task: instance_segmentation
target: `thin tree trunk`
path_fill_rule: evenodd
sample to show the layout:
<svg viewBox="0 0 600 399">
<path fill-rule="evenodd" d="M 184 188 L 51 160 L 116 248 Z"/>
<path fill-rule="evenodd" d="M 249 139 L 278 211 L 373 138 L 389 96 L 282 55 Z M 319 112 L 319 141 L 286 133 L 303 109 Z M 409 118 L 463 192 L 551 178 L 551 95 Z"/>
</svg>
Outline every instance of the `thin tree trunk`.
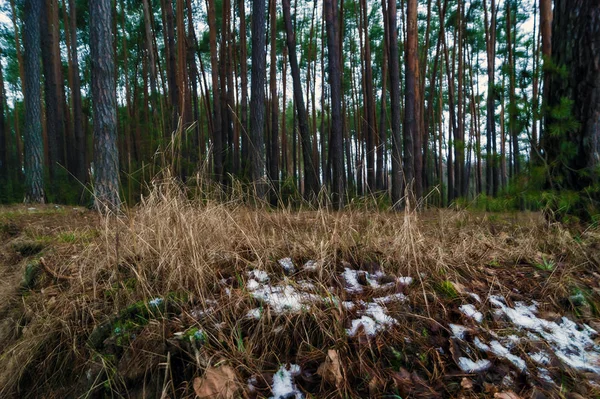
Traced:
<svg viewBox="0 0 600 399">
<path fill-rule="evenodd" d="M 290 4 L 290 0 L 282 0 L 284 20 L 286 29 L 288 50 L 290 66 L 293 80 L 293 87 L 295 107 L 297 112 L 297 118 L 300 137 L 302 144 L 302 152 L 304 160 L 305 197 L 310 200 L 314 199 L 318 193 L 319 189 L 318 174 L 318 164 L 312 157 L 312 150 L 311 139 L 308 127 L 308 119 L 303 97 L 300 76 L 300 71 L 297 58 L 295 37 L 291 19 Z M 294 147 L 294 158 L 296 158 L 296 152 Z M 294 135 L 294 145 L 295 143 L 295 133 Z"/>
<path fill-rule="evenodd" d="M 417 135 L 419 134 L 417 116 L 418 99 L 417 94 L 417 45 L 418 38 L 417 23 L 417 0 L 408 0 L 407 5 L 407 42 L 405 48 L 406 65 L 405 80 L 405 109 L 404 124 L 405 128 L 404 139 L 404 165 L 405 181 L 407 185 L 407 199 L 414 207 L 415 191 L 415 147 L 414 142 Z"/>
<path fill-rule="evenodd" d="M 269 174 L 272 188 L 270 201 L 272 205 L 277 205 L 279 198 L 279 129 L 278 125 L 279 121 L 279 102 L 277 90 L 277 60 L 276 53 L 277 23 L 277 13 L 276 0 L 270 0 L 270 38 L 271 42 L 270 55 L 270 74 L 271 108 L 271 129 L 270 152 L 270 167 Z"/>
<path fill-rule="evenodd" d="M 221 93 L 219 82 L 219 63 L 217 53 L 217 46 L 216 39 L 217 35 L 216 20 L 215 0 L 208 0 L 208 14 L 210 50 L 213 100 L 213 116 L 212 120 L 213 128 L 213 164 L 215 179 L 218 183 L 223 183 L 223 144 L 222 140 Z"/>
<path fill-rule="evenodd" d="M 396 0 L 388 0 L 387 16 L 383 16 L 388 18 L 389 46 L 390 94 L 390 98 L 392 129 L 392 202 L 396 208 L 400 206 L 400 201 L 402 197 L 403 177 L 401 149 L 401 128 L 400 77 L 397 22 L 397 16 Z"/>
</svg>

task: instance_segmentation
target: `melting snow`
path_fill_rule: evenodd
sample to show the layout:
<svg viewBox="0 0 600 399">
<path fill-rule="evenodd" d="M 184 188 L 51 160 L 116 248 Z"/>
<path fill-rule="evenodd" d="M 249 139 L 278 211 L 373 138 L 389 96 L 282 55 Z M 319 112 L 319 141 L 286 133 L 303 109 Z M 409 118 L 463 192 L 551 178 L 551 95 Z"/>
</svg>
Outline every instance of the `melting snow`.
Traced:
<svg viewBox="0 0 600 399">
<path fill-rule="evenodd" d="M 476 300 L 477 302 L 481 303 L 481 299 L 479 295 L 475 293 L 469 293 L 469 297 L 470 296 Z"/>
<path fill-rule="evenodd" d="M 411 277 L 398 277 L 397 280 L 400 284 L 407 285 L 408 285 L 412 284 L 413 280 L 413 278 Z"/>
<path fill-rule="evenodd" d="M 370 337 L 375 335 L 379 332 L 397 323 L 396 320 L 386 314 L 384 308 L 380 305 L 376 303 L 368 303 L 365 311 L 365 315 L 358 319 L 352 320 L 351 326 L 347 331 L 348 335 L 352 337 L 356 335 L 360 328 L 362 326 L 366 335 Z"/>
<path fill-rule="evenodd" d="M 483 371 L 487 369 L 491 366 L 491 362 L 488 360 L 482 359 L 475 362 L 469 359 L 464 357 L 460 357 L 458 363 L 459 368 L 463 371 L 470 373 Z"/>
<path fill-rule="evenodd" d="M 256 319 L 260 319 L 262 312 L 260 308 L 254 308 L 247 312 L 246 317 Z"/>
<path fill-rule="evenodd" d="M 293 399 L 291 398 L 300 399 L 305 397 L 298 389 L 294 383 L 293 378 L 300 374 L 300 366 L 293 364 L 288 368 L 283 364 L 273 377 L 273 385 L 271 389 L 273 395 L 270 399 Z"/>
<path fill-rule="evenodd" d="M 497 356 L 501 358 L 505 358 L 516 366 L 520 371 L 525 371 L 527 367 L 525 361 L 519 357 L 510 353 L 508 349 L 502 345 L 499 341 L 494 340 L 490 342 L 491 352 Z"/>
<path fill-rule="evenodd" d="M 347 287 L 347 291 L 353 293 L 362 292 L 363 290 L 361 285 L 358 281 L 358 271 L 353 270 L 348 268 L 345 268 L 343 275 L 342 275 L 346 283 Z"/>
<path fill-rule="evenodd" d="M 554 382 L 549 373 L 547 369 L 543 368 L 538 368 L 538 376 L 540 379 L 553 384 Z"/>
<path fill-rule="evenodd" d="M 306 308 L 307 305 L 321 299 L 318 296 L 297 291 L 294 287 L 287 285 L 273 287 L 269 286 L 257 287 L 253 290 L 248 287 L 252 292 L 252 296 L 270 305 L 277 314 L 285 311 L 298 312 Z"/>
<path fill-rule="evenodd" d="M 560 324 L 537 317 L 534 313 L 538 310 L 535 304 L 528 306 L 520 302 L 515 303 L 515 307 L 511 308 L 505 304 L 504 298 L 497 296 L 490 296 L 490 302 L 497 307 L 497 311 L 506 315 L 514 325 L 530 331 L 535 339 L 542 339 L 548 343 L 558 357 L 566 364 L 576 369 L 600 374 L 600 346 L 596 345 L 592 337 L 598 333 L 587 325 L 580 326 L 563 316 Z"/>
<path fill-rule="evenodd" d="M 383 297 L 373 298 L 373 302 L 380 304 L 387 304 L 393 302 L 403 302 L 407 299 L 405 295 L 401 293 L 396 293 L 398 294 L 394 294 Z"/>
<path fill-rule="evenodd" d="M 481 312 L 477 311 L 475 307 L 470 304 L 460 305 L 459 310 L 468 317 L 474 319 L 476 322 L 481 323 L 483 319 L 483 316 Z"/>
<path fill-rule="evenodd" d="M 307 271 L 314 271 L 318 269 L 319 263 L 319 262 L 313 260 L 309 260 L 304 264 L 303 269 Z"/>
<path fill-rule="evenodd" d="M 548 354 L 544 352 L 536 352 L 538 353 L 531 354 L 529 355 L 531 359 L 532 360 L 537 363 L 543 365 L 549 365 L 550 363 L 550 358 Z"/>
<path fill-rule="evenodd" d="M 459 339 L 464 339 L 465 335 L 468 329 L 465 327 L 461 325 L 452 324 L 448 324 L 453 334 L 453 336 Z"/>
<path fill-rule="evenodd" d="M 257 281 L 263 283 L 267 282 L 270 278 L 266 272 L 261 270 L 256 269 L 249 272 L 248 273 L 249 277 L 254 277 Z"/>
<path fill-rule="evenodd" d="M 289 257 L 278 260 L 279 265 L 283 268 L 286 273 L 289 274 L 293 273 L 295 271 L 295 267 L 293 262 L 291 258 L 290 259 Z"/>
</svg>

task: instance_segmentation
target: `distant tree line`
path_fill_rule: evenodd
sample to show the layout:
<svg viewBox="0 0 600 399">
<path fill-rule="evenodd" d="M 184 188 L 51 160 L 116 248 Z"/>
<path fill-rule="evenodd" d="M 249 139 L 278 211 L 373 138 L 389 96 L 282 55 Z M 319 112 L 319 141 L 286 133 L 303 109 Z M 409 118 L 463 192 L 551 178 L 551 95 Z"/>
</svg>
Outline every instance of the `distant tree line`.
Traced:
<svg viewBox="0 0 600 399">
<path fill-rule="evenodd" d="M 400 209 L 407 204 L 447 205 L 472 199 L 514 196 L 523 208 L 532 189 L 579 192 L 588 199 L 586 207 L 598 205 L 598 164 L 600 160 L 600 0 L 563 0 L 265 0 L 248 2 L 244 0 L 9 0 L 2 11 L 11 21 L 0 28 L 0 201 L 95 202 L 97 207 L 119 208 L 121 201 L 135 202 L 165 161 L 184 183 L 201 171 L 227 192 L 235 179 L 248 183 L 258 195 L 275 205 L 302 198 L 313 202 L 321 193 L 338 209 L 360 196 L 374 196 Z"/>
</svg>

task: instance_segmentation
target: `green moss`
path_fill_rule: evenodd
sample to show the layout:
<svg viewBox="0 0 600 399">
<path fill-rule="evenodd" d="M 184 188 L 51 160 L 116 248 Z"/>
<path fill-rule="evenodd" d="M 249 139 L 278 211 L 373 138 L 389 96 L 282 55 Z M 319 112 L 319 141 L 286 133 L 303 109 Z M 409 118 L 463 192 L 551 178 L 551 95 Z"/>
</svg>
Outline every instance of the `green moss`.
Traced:
<svg viewBox="0 0 600 399">
<path fill-rule="evenodd" d="M 36 260 L 31 262 L 26 265 L 22 283 L 22 288 L 25 290 L 29 290 L 33 288 L 38 277 L 41 271 L 40 265 L 38 260 Z"/>
<path fill-rule="evenodd" d="M 435 286 L 435 290 L 440 294 L 449 299 L 456 299 L 458 296 L 458 292 L 451 281 L 445 280 Z"/>
<path fill-rule="evenodd" d="M 28 256 L 32 256 L 37 254 L 43 250 L 45 246 L 42 242 L 38 241 L 26 240 L 18 240 L 12 244 L 12 248 L 17 252 L 26 257 Z"/>
</svg>

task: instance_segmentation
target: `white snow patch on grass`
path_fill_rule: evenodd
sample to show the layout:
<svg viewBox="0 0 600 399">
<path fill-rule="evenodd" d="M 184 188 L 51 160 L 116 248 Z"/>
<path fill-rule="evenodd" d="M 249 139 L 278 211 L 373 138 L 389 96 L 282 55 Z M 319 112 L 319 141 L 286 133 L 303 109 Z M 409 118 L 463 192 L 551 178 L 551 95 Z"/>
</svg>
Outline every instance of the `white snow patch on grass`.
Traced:
<svg viewBox="0 0 600 399">
<path fill-rule="evenodd" d="M 470 304 L 460 305 L 459 310 L 468 317 L 473 319 L 480 324 L 483 320 L 483 314 L 476 309 L 474 305 Z"/>
<path fill-rule="evenodd" d="M 347 331 L 348 335 L 351 337 L 355 336 L 358 332 L 361 326 L 362 326 L 366 335 L 371 337 L 391 326 L 398 323 L 397 321 L 388 315 L 386 313 L 383 307 L 377 303 L 366 303 L 365 315 L 358 319 L 352 320 L 351 327 Z"/>
<path fill-rule="evenodd" d="M 252 277 L 259 282 L 262 283 L 268 282 L 270 278 L 266 272 L 261 270 L 256 269 L 248 272 L 249 277 Z"/>
<path fill-rule="evenodd" d="M 295 267 L 293 262 L 291 258 L 287 257 L 282 259 L 278 260 L 279 265 L 283 268 L 286 273 L 289 274 L 293 273 L 295 271 Z"/>
<path fill-rule="evenodd" d="M 541 339 L 547 342 L 556 355 L 560 359 L 567 365 L 575 369 L 600 374 L 600 347 L 594 341 L 592 337 L 598 335 L 596 331 L 586 325 L 578 325 L 564 316 L 559 323 L 539 318 L 534 314 L 537 310 L 536 304 L 528 306 L 521 302 L 516 302 L 514 309 L 506 305 L 504 298 L 497 296 L 490 296 L 490 302 L 497 307 L 497 311 L 504 314 L 513 324 L 522 329 L 528 330 L 528 336 L 533 339 Z"/>
<path fill-rule="evenodd" d="M 459 368 L 463 371 L 468 373 L 472 373 L 479 372 L 486 370 L 491 366 L 491 362 L 488 360 L 482 359 L 475 362 L 469 359 L 464 357 L 460 357 L 458 363 Z"/>
<path fill-rule="evenodd" d="M 378 304 L 386 304 L 394 302 L 403 302 L 407 300 L 407 299 L 405 295 L 401 293 L 395 293 L 397 294 L 392 294 L 387 296 L 375 298 L 373 298 L 373 302 L 377 303 Z"/>
<path fill-rule="evenodd" d="M 398 277 L 397 280 L 400 284 L 407 285 L 409 285 L 413 283 L 413 278 L 411 277 Z"/>
<path fill-rule="evenodd" d="M 270 399 L 301 399 L 305 397 L 298 389 L 293 380 L 294 377 L 300 374 L 300 366 L 293 364 L 288 367 L 283 364 L 273 377 L 273 384 L 271 390 L 273 395 Z"/>
<path fill-rule="evenodd" d="M 550 363 L 550 358 L 548 354 L 542 351 L 532 354 L 529 355 L 532 361 L 542 365 L 549 365 Z"/>
<path fill-rule="evenodd" d="M 358 280 L 358 271 L 347 268 L 346 267 L 342 275 L 347 286 L 346 289 L 349 292 L 354 293 L 358 293 L 363 291 L 363 287 Z"/>
<path fill-rule="evenodd" d="M 525 361 L 521 358 L 515 355 L 511 354 L 509 350 L 505 347 L 498 341 L 495 340 L 490 342 L 491 352 L 497 356 L 501 358 L 505 358 L 516 366 L 522 372 L 526 370 L 527 368 Z"/>
<path fill-rule="evenodd" d="M 247 312 L 246 317 L 256 319 L 260 319 L 262 312 L 263 311 L 259 308 L 254 308 Z"/>
<path fill-rule="evenodd" d="M 452 332 L 453 336 L 459 339 L 464 339 L 466 333 L 468 329 L 465 326 L 453 324 L 449 324 L 449 326 Z"/>
</svg>

